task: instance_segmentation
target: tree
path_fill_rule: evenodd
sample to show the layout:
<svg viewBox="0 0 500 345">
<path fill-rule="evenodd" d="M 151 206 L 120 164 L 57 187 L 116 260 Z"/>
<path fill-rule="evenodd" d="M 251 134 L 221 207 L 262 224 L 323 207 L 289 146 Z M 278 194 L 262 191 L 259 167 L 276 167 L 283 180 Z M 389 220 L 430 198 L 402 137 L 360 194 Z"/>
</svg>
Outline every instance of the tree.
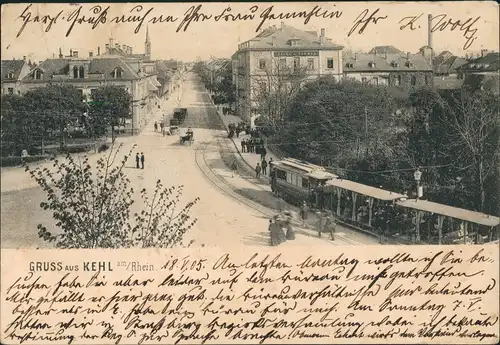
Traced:
<svg viewBox="0 0 500 345">
<path fill-rule="evenodd" d="M 308 69 L 296 62 L 294 66 L 290 66 L 284 61 L 274 57 L 261 56 L 257 56 L 259 67 L 258 72 L 251 76 L 251 93 L 250 106 L 258 111 L 265 120 L 264 120 L 271 128 L 276 129 L 282 125 L 287 110 L 294 97 L 302 87 L 304 82 L 308 76 Z"/>
<path fill-rule="evenodd" d="M 500 146 L 500 106 L 497 95 L 493 92 L 488 90 L 475 90 L 465 87 L 459 90 L 445 94 L 447 105 L 447 110 L 442 116 L 442 121 L 448 125 L 454 135 L 453 139 L 449 143 L 450 149 L 457 153 L 457 165 L 462 165 L 464 169 L 472 169 L 477 209 L 483 212 L 498 212 L 498 205 L 487 205 L 488 180 L 494 184 L 498 183 L 498 170 Z"/>
<path fill-rule="evenodd" d="M 130 181 L 125 174 L 124 168 L 132 153 L 133 149 L 117 164 L 114 163 L 120 150 L 116 150 L 111 149 L 107 155 L 100 158 L 97 163 L 97 170 L 94 174 L 86 156 L 81 160 L 68 155 L 65 161 L 53 160 L 55 169 L 39 168 L 31 169 L 26 165 L 26 170 L 45 192 L 48 200 L 40 204 L 43 209 L 52 211 L 57 226 L 60 230 L 60 234 L 55 234 L 42 224 L 38 225 L 39 235 L 44 241 L 55 242 L 56 248 L 110 248 L 151 247 L 169 248 L 181 244 L 183 236 L 197 222 L 189 214 L 193 206 L 198 202 L 199 197 L 178 209 L 183 186 L 165 188 L 159 179 L 151 201 L 145 188 L 139 192 L 144 203 L 142 210 L 131 217 L 131 207 L 134 203 L 134 190 L 130 185 Z"/>
<path fill-rule="evenodd" d="M 97 89 L 95 91 L 92 95 L 92 101 L 89 107 L 89 130 L 92 137 L 97 137 L 106 133 L 107 129 L 111 126 L 113 140 L 114 138 L 114 128 L 117 126 L 122 125 L 124 120 L 131 117 L 131 109 L 132 99 L 130 94 L 123 88 L 115 86 L 105 86 Z"/>
</svg>

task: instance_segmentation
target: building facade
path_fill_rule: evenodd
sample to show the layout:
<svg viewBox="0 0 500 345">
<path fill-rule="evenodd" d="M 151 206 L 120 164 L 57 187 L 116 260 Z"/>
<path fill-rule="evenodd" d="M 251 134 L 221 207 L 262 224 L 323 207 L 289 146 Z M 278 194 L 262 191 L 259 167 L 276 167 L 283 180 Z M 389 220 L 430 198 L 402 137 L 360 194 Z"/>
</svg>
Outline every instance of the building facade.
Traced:
<svg viewBox="0 0 500 345">
<path fill-rule="evenodd" d="M 1 60 L 1 91 L 2 95 L 6 94 L 15 95 L 21 95 L 23 91 L 23 86 L 21 82 L 29 73 L 31 69 L 32 65 L 28 62 L 27 62 L 25 56 L 23 59 L 15 60 Z"/>
<path fill-rule="evenodd" d="M 302 83 L 324 75 L 331 75 L 335 78 L 341 78 L 343 74 L 342 50 L 343 46 L 332 43 L 331 39 L 326 37 L 325 30 L 321 29 L 321 35 L 314 31 L 302 31 L 281 23 L 280 29 L 274 26 L 262 31 L 254 38 L 240 44 L 237 51 L 232 57 L 233 82 L 236 88 L 237 106 L 237 111 L 242 118 L 250 122 L 259 114 L 258 93 L 267 91 L 271 94 L 276 88 L 287 87 L 297 81 Z"/>
<path fill-rule="evenodd" d="M 385 53 L 381 55 L 374 53 L 360 54 L 362 53 L 350 54 L 345 53 L 343 61 L 344 63 L 344 77 L 364 83 L 376 86 L 389 86 L 405 88 L 409 88 L 433 85 L 433 69 L 427 58 L 420 54 L 391 54 Z"/>
</svg>

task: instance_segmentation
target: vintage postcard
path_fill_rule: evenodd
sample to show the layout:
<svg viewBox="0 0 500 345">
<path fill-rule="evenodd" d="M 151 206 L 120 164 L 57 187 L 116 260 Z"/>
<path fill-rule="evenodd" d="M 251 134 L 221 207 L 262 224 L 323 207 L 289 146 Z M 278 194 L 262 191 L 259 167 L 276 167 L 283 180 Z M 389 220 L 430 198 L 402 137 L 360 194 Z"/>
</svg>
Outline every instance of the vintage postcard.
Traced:
<svg viewBox="0 0 500 345">
<path fill-rule="evenodd" d="M 1 5 L 1 276 L 0 343 L 5 344 L 373 344 L 496 344 L 500 341 L 499 282 L 500 197 L 499 8 L 496 2 L 306 2 L 146 3 L 20 3 Z"/>
</svg>

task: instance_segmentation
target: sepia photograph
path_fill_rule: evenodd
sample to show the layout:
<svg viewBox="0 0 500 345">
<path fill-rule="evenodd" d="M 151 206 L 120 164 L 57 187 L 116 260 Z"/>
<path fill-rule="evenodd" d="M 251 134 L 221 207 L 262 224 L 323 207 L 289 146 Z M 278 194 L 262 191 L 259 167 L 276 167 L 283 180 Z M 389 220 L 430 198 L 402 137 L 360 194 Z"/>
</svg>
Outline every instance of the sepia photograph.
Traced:
<svg viewBox="0 0 500 345">
<path fill-rule="evenodd" d="M 500 101 L 499 7 L 496 2 L 379 3 L 375 2 L 305 2 L 223 3 L 22 3 L 1 5 L 1 238 L 3 278 L 10 278 L 2 292 L 2 301 L 9 301 L 9 321 L 2 320 L 2 343 L 166 343 L 263 343 L 328 343 L 344 341 L 410 343 L 456 339 L 455 344 L 498 341 L 498 251 L 500 235 Z M 162 318 L 152 308 L 163 303 L 158 295 L 145 297 L 152 307 L 136 305 L 117 331 L 105 325 L 93 337 L 80 314 L 67 306 L 60 313 L 77 316 L 80 321 L 59 322 L 60 331 L 40 320 L 47 318 L 55 301 L 42 297 L 48 288 L 56 291 L 101 288 L 110 297 L 97 314 L 117 315 L 119 302 L 134 305 L 137 298 L 116 297 L 110 287 L 147 292 L 155 279 L 155 288 L 201 289 L 205 272 L 214 296 L 211 303 L 226 301 L 232 307 L 218 320 L 207 321 L 209 331 L 202 337 L 199 324 L 192 334 L 185 318 L 196 323 L 218 313 L 209 305 L 196 312 L 174 315 L 186 304 L 205 299 L 200 291 L 184 297 L 167 319 L 153 325 L 137 318 Z M 256 314 L 235 310 L 270 301 L 258 287 L 267 285 L 280 296 L 261 313 L 260 334 L 235 336 L 238 326 L 226 328 L 221 324 Z M 356 316 L 363 310 L 384 322 L 371 320 L 372 336 L 354 336 L 367 326 L 345 320 L 328 324 L 343 330 L 320 337 L 316 316 L 324 322 L 335 308 Z M 357 297 L 342 307 L 313 311 L 303 320 L 278 322 L 272 315 L 299 313 L 295 299 L 331 299 Z M 488 319 L 468 320 L 456 315 L 435 322 L 463 298 L 489 309 Z M 389 306 L 376 288 L 378 279 L 386 295 L 418 301 L 419 307 Z M 383 319 L 390 310 L 410 318 L 433 318 L 419 333 L 410 321 Z M 123 281 L 106 284 L 102 275 L 120 267 Z M 344 293 L 340 286 L 330 291 L 335 279 L 344 279 L 360 289 Z M 165 275 L 177 270 L 178 277 L 146 279 L 146 274 L 161 269 Z M 420 265 L 421 273 L 395 271 L 395 266 Z M 226 283 L 224 292 L 243 290 L 239 303 L 217 287 Z M 240 269 L 262 269 L 237 283 Z M 89 280 L 70 277 L 80 271 L 98 272 Z M 361 303 L 361 299 L 379 298 L 377 310 Z M 181 322 L 174 329 L 159 336 L 168 322 Z M 319 295 L 305 296 L 309 280 Z M 269 278 L 266 269 L 280 270 L 280 278 Z M 144 273 L 144 279 L 128 277 L 125 271 Z M 374 329 L 393 328 L 382 337 Z M 451 264 L 470 273 L 453 273 Z M 295 330 L 281 334 L 280 327 L 291 327 Z M 285 298 L 302 284 L 304 290 Z M 97 297 L 80 301 L 101 303 Z M 428 272 L 440 260 L 441 268 Z M 472 313 L 472 305 L 459 313 Z M 466 328 L 483 328 L 467 334 Z M 117 250 L 117 260 L 107 250 Z M 256 286 L 250 294 L 245 285 Z"/>
</svg>

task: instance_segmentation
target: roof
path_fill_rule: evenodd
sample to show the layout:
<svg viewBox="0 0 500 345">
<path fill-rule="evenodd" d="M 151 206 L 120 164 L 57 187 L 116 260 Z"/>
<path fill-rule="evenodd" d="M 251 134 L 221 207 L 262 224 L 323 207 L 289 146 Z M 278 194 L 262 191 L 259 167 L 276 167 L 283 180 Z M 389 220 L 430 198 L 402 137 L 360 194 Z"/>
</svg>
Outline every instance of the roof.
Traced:
<svg viewBox="0 0 500 345">
<path fill-rule="evenodd" d="M 77 61 L 82 61 L 89 62 L 89 69 L 87 73 L 97 75 L 103 74 L 105 78 L 112 78 L 112 74 L 115 69 L 119 67 L 123 70 L 123 75 L 122 79 L 138 79 L 139 77 L 137 73 L 120 57 L 101 57 L 97 58 L 92 58 L 91 60 L 81 59 L 77 59 Z M 76 59 L 61 58 L 63 59 L 48 59 L 44 61 L 38 66 L 27 76 L 22 81 L 29 81 L 34 80 L 32 76 L 34 71 L 39 68 L 43 71 L 42 80 L 46 81 L 52 80 L 54 75 L 70 75 L 70 63 Z"/>
<path fill-rule="evenodd" d="M 1 80 L 2 82 L 9 81 L 17 81 L 24 66 L 26 62 L 27 61 L 21 60 L 1 60 Z M 14 73 L 12 78 L 8 78 L 8 77 L 10 73 Z"/>
<path fill-rule="evenodd" d="M 432 68 L 428 61 L 420 54 L 408 54 L 404 55 L 400 54 L 387 54 L 379 55 L 377 54 L 343 53 L 344 67 L 344 72 L 379 71 L 389 72 L 394 71 L 402 71 L 406 72 L 413 71 L 427 71 L 431 72 Z M 374 62 L 376 66 L 370 67 L 370 62 Z M 411 67 L 407 65 L 408 61 L 412 63 Z"/>
<path fill-rule="evenodd" d="M 369 51 L 369 54 L 402 54 L 404 53 L 400 50 L 391 45 L 387 46 L 376 46 Z"/>
<path fill-rule="evenodd" d="M 407 199 L 409 200 L 403 200 L 397 201 L 397 204 L 401 206 L 418 210 L 433 213 L 439 214 L 453 218 L 488 226 L 496 226 L 500 224 L 500 219 L 497 217 L 478 212 L 468 210 L 450 206 L 437 203 L 425 200 Z"/>
<path fill-rule="evenodd" d="M 343 49 L 343 46 L 332 43 L 327 37 L 324 43 L 320 45 L 320 37 L 314 32 L 300 30 L 283 24 L 281 28 L 271 27 L 262 31 L 254 38 L 245 42 L 246 43 L 251 42 L 250 47 L 240 48 L 243 50 L 247 49 L 252 50 L 277 50 L 285 48 L 286 49 L 332 49 L 339 50 Z M 299 40 L 299 46 L 290 46 L 290 40 Z"/>
<path fill-rule="evenodd" d="M 457 68 L 464 65 L 468 63 L 466 59 L 456 56 L 443 55 L 436 57 L 433 61 L 433 65 L 434 65 L 433 69 L 436 74 L 451 74 L 456 72 Z"/>
<path fill-rule="evenodd" d="M 314 171 L 306 175 L 308 176 L 318 180 L 323 180 L 328 179 L 337 178 L 338 176 L 329 172 L 325 171 Z"/>
<path fill-rule="evenodd" d="M 435 77 L 433 82 L 433 86 L 438 89 L 443 90 L 448 90 L 457 89 L 461 88 L 464 83 L 464 79 L 459 79 L 455 77 L 442 78 L 440 77 Z"/>
<path fill-rule="evenodd" d="M 468 63 L 461 66 L 458 70 L 470 72 L 472 71 L 477 72 L 496 72 L 500 71 L 500 53 L 489 53 L 484 56 L 477 58 Z"/>
<path fill-rule="evenodd" d="M 327 187 L 328 186 L 338 187 L 347 190 L 353 191 L 353 192 L 371 197 L 381 200 L 389 201 L 392 200 L 397 200 L 406 196 L 401 194 L 369 186 L 355 182 L 347 180 L 341 179 L 335 179 L 326 182 Z"/>
</svg>

